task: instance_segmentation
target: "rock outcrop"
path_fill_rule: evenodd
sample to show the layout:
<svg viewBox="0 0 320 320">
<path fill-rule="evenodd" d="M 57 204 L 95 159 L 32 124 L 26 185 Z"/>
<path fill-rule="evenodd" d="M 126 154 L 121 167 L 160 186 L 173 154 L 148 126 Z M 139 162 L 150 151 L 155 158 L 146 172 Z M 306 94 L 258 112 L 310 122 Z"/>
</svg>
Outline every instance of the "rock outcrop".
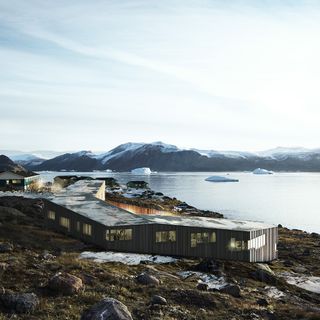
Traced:
<svg viewBox="0 0 320 320">
<path fill-rule="evenodd" d="M 76 294 L 83 289 L 83 283 L 81 279 L 75 276 L 68 273 L 62 273 L 60 272 L 56 274 L 49 280 L 48 287 L 48 289 L 58 294 L 67 295 L 72 295 Z"/>
<path fill-rule="evenodd" d="M 132 320 L 131 314 L 126 306 L 121 302 L 115 299 L 111 298 L 105 298 L 99 302 L 83 313 L 80 320 Z"/>
<path fill-rule="evenodd" d="M 0 303 L 3 307 L 9 311 L 17 313 L 29 313 L 34 311 L 38 305 L 39 304 L 39 300 L 36 294 L 32 293 L 16 293 L 12 291 L 7 290 L 5 291 L 4 289 L 4 292 L 0 293 Z"/>
</svg>

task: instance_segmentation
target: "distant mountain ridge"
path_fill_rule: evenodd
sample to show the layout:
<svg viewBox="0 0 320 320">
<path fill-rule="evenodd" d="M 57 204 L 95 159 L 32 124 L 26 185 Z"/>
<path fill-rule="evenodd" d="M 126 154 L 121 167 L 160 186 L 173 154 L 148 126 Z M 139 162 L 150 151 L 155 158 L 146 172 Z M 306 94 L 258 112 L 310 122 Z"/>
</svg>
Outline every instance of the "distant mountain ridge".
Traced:
<svg viewBox="0 0 320 320">
<path fill-rule="evenodd" d="M 16 161 L 22 164 L 29 169 L 34 171 L 49 170 L 59 171 L 64 170 L 86 171 L 111 169 L 118 171 L 129 171 L 138 167 L 149 167 L 155 171 L 251 171 L 258 167 L 260 167 L 275 171 L 311 171 L 320 172 L 320 149 L 290 148 L 284 148 L 280 147 L 262 152 L 223 151 L 191 149 L 180 149 L 174 145 L 166 144 L 162 142 L 144 143 L 129 142 L 118 146 L 108 152 L 96 153 L 89 151 L 82 151 L 71 153 L 65 153 L 49 159 L 42 159 L 33 155 L 24 154 L 22 159 L 21 153 Z M 13 155 L 12 159 L 17 159 Z"/>
</svg>

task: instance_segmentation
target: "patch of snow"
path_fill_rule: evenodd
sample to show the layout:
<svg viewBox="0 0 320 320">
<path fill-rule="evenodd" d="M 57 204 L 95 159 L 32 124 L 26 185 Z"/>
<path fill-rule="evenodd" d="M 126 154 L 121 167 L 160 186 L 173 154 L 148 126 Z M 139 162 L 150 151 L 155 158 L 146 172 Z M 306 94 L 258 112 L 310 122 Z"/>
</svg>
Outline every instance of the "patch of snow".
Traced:
<svg viewBox="0 0 320 320">
<path fill-rule="evenodd" d="M 131 170 L 131 174 L 138 175 L 150 175 L 152 173 L 150 169 L 151 168 L 143 167 L 142 168 L 138 168 Z"/>
<path fill-rule="evenodd" d="M 267 286 L 265 287 L 266 293 L 266 295 L 270 298 L 277 299 L 281 298 L 285 296 L 285 293 L 279 290 L 275 287 L 271 287 Z"/>
<path fill-rule="evenodd" d="M 289 284 L 294 285 L 305 290 L 316 293 L 320 294 L 320 277 L 313 276 L 301 275 L 295 273 L 289 272 L 284 272 L 279 276 L 282 276 Z"/>
<path fill-rule="evenodd" d="M 214 182 L 239 182 L 239 180 L 237 179 L 235 179 L 223 176 L 211 176 L 207 178 L 206 177 L 205 181 Z"/>
<path fill-rule="evenodd" d="M 227 285 L 228 284 L 225 279 L 224 277 L 218 277 L 214 275 L 200 272 L 190 271 L 183 271 L 177 273 L 182 279 L 186 279 L 190 277 L 194 277 L 198 278 L 198 282 L 200 283 L 204 283 L 208 285 L 208 289 L 213 289 L 218 290 Z"/>
<path fill-rule="evenodd" d="M 265 169 L 259 168 L 256 169 L 252 171 L 254 172 L 251 173 L 258 175 L 268 175 L 273 174 L 273 172 Z"/>
<path fill-rule="evenodd" d="M 107 252 L 93 252 L 87 251 L 81 253 L 80 256 L 81 259 L 91 259 L 96 262 L 100 263 L 109 262 L 118 262 L 129 265 L 137 265 L 141 263 L 141 261 L 147 261 L 151 263 L 159 264 L 163 264 L 172 263 L 177 261 L 177 259 L 169 256 L 150 255 L 144 254 L 127 253 L 115 252 L 105 251 Z"/>
<path fill-rule="evenodd" d="M 224 151 L 208 150 L 190 149 L 200 154 L 209 158 L 219 157 L 236 158 L 234 159 L 240 158 L 245 159 L 250 157 L 257 156 L 254 154 L 249 152 L 235 151 Z"/>
</svg>

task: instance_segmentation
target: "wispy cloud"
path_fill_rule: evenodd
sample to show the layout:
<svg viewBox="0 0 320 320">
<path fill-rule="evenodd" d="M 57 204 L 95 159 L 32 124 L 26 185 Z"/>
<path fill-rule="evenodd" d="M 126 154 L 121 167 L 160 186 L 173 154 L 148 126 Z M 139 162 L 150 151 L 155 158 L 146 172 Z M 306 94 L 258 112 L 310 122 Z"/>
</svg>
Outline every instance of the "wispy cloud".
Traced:
<svg viewBox="0 0 320 320">
<path fill-rule="evenodd" d="M 43 123 L 50 122 L 50 118 L 60 119 L 60 124 L 74 129 L 74 136 L 70 141 L 70 147 L 91 148 L 77 138 L 81 131 L 78 124 L 96 120 L 95 132 L 108 132 L 109 146 L 128 140 L 164 140 L 183 145 L 217 148 L 260 149 L 278 145 L 303 144 L 313 147 L 317 142 L 314 131 L 310 132 L 310 126 L 317 126 L 319 97 L 318 93 L 320 44 L 317 40 L 320 29 L 320 8 L 316 2 L 288 1 L 279 3 L 275 1 L 178 1 L 73 1 L 13 1 L 0 3 L 0 93 L 2 117 L 0 121 L 0 135 L 9 134 L 7 123 L 12 119 L 12 134 L 17 127 L 13 119 L 39 115 Z M 45 136 L 40 136 L 33 147 L 46 146 Z M 94 139 L 95 149 L 105 149 L 107 145 Z M 301 138 L 290 140 L 290 136 L 295 137 L 298 125 Z M 8 147 L 16 141 L 8 139 Z M 268 138 L 264 132 L 271 131 Z M 131 130 L 123 129 L 123 124 Z"/>
</svg>

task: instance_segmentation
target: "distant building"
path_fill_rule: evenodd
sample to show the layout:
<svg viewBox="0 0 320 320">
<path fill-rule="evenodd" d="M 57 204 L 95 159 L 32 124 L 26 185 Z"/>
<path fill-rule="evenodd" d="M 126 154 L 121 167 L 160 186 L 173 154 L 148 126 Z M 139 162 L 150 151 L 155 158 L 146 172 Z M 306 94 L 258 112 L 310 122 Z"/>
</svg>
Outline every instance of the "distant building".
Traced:
<svg viewBox="0 0 320 320">
<path fill-rule="evenodd" d="M 36 173 L 32 172 L 25 172 L 23 171 L 19 172 L 7 171 L 0 171 L 0 189 L 7 190 L 28 190 L 32 184 L 33 183 L 39 180 L 40 175 Z"/>
<path fill-rule="evenodd" d="M 82 240 L 99 246 L 107 250 L 177 256 L 210 258 L 254 262 L 270 261 L 277 258 L 278 230 L 276 226 L 257 222 L 222 219 L 217 218 L 151 215 L 138 215 L 105 203 L 105 182 L 97 180 L 81 180 L 70 186 L 48 199 L 44 199 L 45 205 L 45 219 L 47 227 L 67 234 Z"/>
</svg>

